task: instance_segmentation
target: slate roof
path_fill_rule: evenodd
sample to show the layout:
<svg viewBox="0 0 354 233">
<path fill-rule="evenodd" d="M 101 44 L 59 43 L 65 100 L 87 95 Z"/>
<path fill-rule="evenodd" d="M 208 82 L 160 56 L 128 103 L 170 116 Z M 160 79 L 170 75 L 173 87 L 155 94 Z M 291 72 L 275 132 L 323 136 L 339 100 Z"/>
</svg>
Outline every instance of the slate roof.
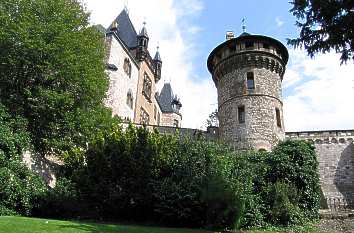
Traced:
<svg viewBox="0 0 354 233">
<path fill-rule="evenodd" d="M 157 50 L 155 55 L 154 60 L 158 61 L 162 61 L 161 58 L 159 51 Z"/>
<path fill-rule="evenodd" d="M 137 33 L 132 23 L 126 10 L 127 9 L 123 9 L 121 13 L 119 14 L 115 20 L 118 24 L 117 23 L 118 26 L 117 33 L 119 37 L 124 43 L 128 48 L 133 48 L 137 46 Z M 114 21 L 112 23 L 107 30 L 107 33 L 110 32 L 112 25 Z"/>
<path fill-rule="evenodd" d="M 144 25 L 140 32 L 139 36 L 143 36 L 147 38 L 149 38 L 146 27 Z"/>
<path fill-rule="evenodd" d="M 171 85 L 170 83 L 165 83 L 162 89 L 160 94 L 157 99 L 160 106 L 162 112 L 167 113 L 178 113 L 178 111 L 172 107 L 172 102 L 174 101 L 174 97 Z"/>
<path fill-rule="evenodd" d="M 246 32 L 243 32 L 242 35 L 241 33 L 239 37 L 248 36 L 252 35 L 251 34 Z"/>
</svg>

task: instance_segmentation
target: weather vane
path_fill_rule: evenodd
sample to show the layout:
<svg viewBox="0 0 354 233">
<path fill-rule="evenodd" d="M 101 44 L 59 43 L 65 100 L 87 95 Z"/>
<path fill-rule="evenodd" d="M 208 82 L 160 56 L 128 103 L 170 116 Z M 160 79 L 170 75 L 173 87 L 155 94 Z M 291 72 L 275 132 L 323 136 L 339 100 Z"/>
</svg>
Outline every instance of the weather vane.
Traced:
<svg viewBox="0 0 354 233">
<path fill-rule="evenodd" d="M 242 28 L 243 32 L 246 32 L 246 21 L 244 17 L 242 20 Z"/>
</svg>

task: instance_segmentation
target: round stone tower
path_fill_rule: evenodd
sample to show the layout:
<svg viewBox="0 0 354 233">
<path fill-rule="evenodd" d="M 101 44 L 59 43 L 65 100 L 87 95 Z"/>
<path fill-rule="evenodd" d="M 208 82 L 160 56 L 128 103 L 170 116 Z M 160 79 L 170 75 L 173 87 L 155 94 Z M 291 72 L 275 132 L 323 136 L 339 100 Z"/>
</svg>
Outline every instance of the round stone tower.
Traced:
<svg viewBox="0 0 354 233">
<path fill-rule="evenodd" d="M 236 149 L 262 149 L 269 150 L 281 140 L 285 138 L 283 115 L 282 91 L 281 84 L 288 58 L 288 52 L 285 46 L 280 42 L 272 38 L 260 35 L 252 35 L 245 32 L 235 38 L 228 32 L 226 41 L 215 48 L 208 57 L 207 65 L 216 86 L 218 93 L 219 129 L 219 134 L 221 139 L 232 144 Z"/>
</svg>

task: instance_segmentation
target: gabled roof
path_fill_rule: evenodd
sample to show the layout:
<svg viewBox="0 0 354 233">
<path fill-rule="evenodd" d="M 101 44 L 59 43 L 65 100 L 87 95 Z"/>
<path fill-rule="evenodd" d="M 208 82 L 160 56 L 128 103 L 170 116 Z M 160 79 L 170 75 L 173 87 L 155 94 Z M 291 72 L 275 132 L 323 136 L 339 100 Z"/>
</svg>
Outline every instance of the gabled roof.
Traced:
<svg viewBox="0 0 354 233">
<path fill-rule="evenodd" d="M 132 48 L 137 46 L 137 33 L 132 23 L 126 10 L 127 9 L 123 9 L 121 13 L 119 14 L 115 20 L 117 23 L 117 34 L 118 36 L 124 43 L 128 48 Z M 107 30 L 109 33 L 113 24 L 113 23 L 112 23 Z"/>
</svg>

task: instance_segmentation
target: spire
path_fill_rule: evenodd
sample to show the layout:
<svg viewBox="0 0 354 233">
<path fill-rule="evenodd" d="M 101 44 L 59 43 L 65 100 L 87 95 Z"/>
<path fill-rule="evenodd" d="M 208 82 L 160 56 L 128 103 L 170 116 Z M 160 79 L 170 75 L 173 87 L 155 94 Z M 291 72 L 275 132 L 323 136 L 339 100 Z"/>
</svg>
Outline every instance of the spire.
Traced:
<svg viewBox="0 0 354 233">
<path fill-rule="evenodd" d="M 154 55 L 154 60 L 157 61 L 162 62 L 161 57 L 159 51 L 159 46 L 157 46 L 157 50 L 155 56 Z"/>
<path fill-rule="evenodd" d="M 147 38 L 149 38 L 148 34 L 147 33 L 146 27 L 146 23 L 144 20 L 143 25 L 143 27 L 140 32 L 139 36 L 143 36 Z"/>
<path fill-rule="evenodd" d="M 239 37 L 252 35 L 246 32 L 246 20 L 244 17 L 242 20 L 242 31 L 243 31 L 241 35 Z"/>
<path fill-rule="evenodd" d="M 243 33 L 246 33 L 246 22 L 244 21 L 246 21 L 244 17 L 242 20 L 242 29 Z"/>
</svg>

